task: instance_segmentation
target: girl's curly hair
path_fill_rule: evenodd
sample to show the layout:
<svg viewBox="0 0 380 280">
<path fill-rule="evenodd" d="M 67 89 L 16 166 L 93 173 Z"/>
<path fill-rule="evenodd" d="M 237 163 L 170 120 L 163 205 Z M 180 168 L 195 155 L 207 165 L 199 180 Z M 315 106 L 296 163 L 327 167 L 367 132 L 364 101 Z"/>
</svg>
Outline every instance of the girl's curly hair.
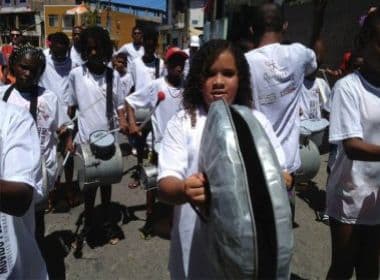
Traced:
<svg viewBox="0 0 380 280">
<path fill-rule="evenodd" d="M 250 76 L 249 67 L 245 57 L 241 50 L 230 42 L 220 39 L 213 39 L 204 44 L 194 56 L 191 61 L 190 70 L 185 83 L 183 103 L 184 109 L 190 116 L 192 126 L 195 126 L 196 120 L 196 116 L 195 112 L 198 107 L 204 105 L 202 90 L 202 86 L 206 80 L 209 71 L 212 65 L 221 53 L 225 51 L 229 51 L 235 59 L 236 66 L 238 71 L 239 84 L 234 104 L 244 105 L 251 108 L 253 107 L 252 94 L 250 83 Z"/>
</svg>

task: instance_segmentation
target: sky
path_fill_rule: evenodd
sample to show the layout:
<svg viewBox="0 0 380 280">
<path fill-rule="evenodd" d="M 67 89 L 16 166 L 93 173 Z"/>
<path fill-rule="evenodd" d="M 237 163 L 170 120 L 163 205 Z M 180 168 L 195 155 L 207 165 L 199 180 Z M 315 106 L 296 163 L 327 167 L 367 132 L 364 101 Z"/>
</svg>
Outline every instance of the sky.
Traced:
<svg viewBox="0 0 380 280">
<path fill-rule="evenodd" d="M 135 6 L 146 7 L 154 9 L 157 9 L 165 11 L 166 9 L 166 0 L 112 0 L 113 4 L 114 3 L 126 4 Z"/>
</svg>

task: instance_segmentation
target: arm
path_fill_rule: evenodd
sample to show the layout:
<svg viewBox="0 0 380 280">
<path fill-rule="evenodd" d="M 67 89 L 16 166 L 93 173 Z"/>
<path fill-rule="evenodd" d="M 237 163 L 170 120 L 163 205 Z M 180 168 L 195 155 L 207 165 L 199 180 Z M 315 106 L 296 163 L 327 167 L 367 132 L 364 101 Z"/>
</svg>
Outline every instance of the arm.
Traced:
<svg viewBox="0 0 380 280">
<path fill-rule="evenodd" d="M 19 182 L 15 182 L 0 180 L 0 212 L 3 212 L 9 215 L 16 216 L 20 217 L 25 214 L 25 212 L 29 209 L 33 196 L 33 188 L 25 183 Z"/>
<path fill-rule="evenodd" d="M 42 195 L 41 182 L 42 184 L 41 161 L 41 152 L 39 139 L 34 121 L 30 115 L 22 110 L 20 115 L 15 111 L 10 119 L 10 121 L 5 128 L 3 141 L 0 146 L 0 178 L 0 211 L 15 216 L 22 216 L 29 208 L 33 199 L 33 188 Z"/>
<path fill-rule="evenodd" d="M 128 130 L 128 125 L 126 119 L 125 111 L 123 107 L 122 107 L 117 110 L 117 111 L 119 122 L 120 131 L 124 134 L 126 134 Z"/>
<path fill-rule="evenodd" d="M 345 152 L 350 160 L 367 161 L 380 161 L 380 145 L 377 145 L 364 142 L 362 139 L 358 138 L 351 138 L 343 140 L 343 145 Z"/>
<path fill-rule="evenodd" d="M 140 135 L 141 133 L 136 123 L 136 119 L 135 112 L 132 106 L 128 103 L 127 99 L 126 98 L 125 105 L 125 109 L 127 117 L 128 123 L 128 133 L 131 135 Z"/>
<path fill-rule="evenodd" d="M 324 21 L 324 15 L 327 4 L 327 0 L 314 0 L 313 18 L 312 33 L 310 41 L 310 47 L 313 48 L 315 47 L 315 43 L 320 39 Z"/>
</svg>

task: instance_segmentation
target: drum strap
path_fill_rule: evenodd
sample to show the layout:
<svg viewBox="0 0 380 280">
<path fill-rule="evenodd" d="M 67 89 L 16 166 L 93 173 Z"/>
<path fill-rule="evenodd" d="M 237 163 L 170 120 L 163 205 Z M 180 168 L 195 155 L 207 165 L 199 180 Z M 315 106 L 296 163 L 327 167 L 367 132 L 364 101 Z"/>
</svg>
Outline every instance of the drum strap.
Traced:
<svg viewBox="0 0 380 280">
<path fill-rule="evenodd" d="M 113 88 L 113 71 L 112 69 L 107 67 L 106 72 L 106 111 L 109 127 L 110 130 L 114 129 L 114 125 L 113 116 L 114 115 L 113 108 L 113 102 L 112 98 L 113 92 L 112 86 Z"/>
<path fill-rule="evenodd" d="M 159 58 L 155 58 L 155 78 L 157 79 L 159 78 L 159 74 L 160 62 Z"/>
<path fill-rule="evenodd" d="M 37 120 L 37 111 L 38 93 L 38 86 L 34 87 L 33 86 L 30 103 L 29 110 L 35 121 Z M 13 85 L 11 85 L 6 91 L 3 97 L 3 101 L 6 102 L 8 101 L 9 97 L 15 86 Z"/>
</svg>

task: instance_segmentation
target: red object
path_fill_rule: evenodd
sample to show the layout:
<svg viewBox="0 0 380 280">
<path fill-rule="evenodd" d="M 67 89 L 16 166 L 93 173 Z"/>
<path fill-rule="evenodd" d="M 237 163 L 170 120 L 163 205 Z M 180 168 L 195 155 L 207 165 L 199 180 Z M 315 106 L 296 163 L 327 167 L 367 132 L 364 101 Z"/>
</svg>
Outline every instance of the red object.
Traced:
<svg viewBox="0 0 380 280">
<path fill-rule="evenodd" d="M 4 45 L 1 49 L 1 50 L 3 54 L 5 59 L 6 59 L 6 63 L 8 64 L 9 60 L 9 58 L 11 54 L 13 51 L 14 47 L 11 45 Z"/>
<path fill-rule="evenodd" d="M 339 68 L 344 72 L 348 70 L 349 68 L 349 64 L 351 57 L 352 54 L 351 51 L 347 51 L 349 52 L 345 52 L 343 56 L 343 59 Z"/>
<path fill-rule="evenodd" d="M 181 56 L 185 59 L 189 58 L 188 57 L 188 56 L 183 50 L 178 47 L 172 47 L 168 49 L 165 55 L 165 60 L 167 61 L 172 57 L 175 55 L 177 55 Z"/>
<path fill-rule="evenodd" d="M 158 91 L 157 97 L 159 102 L 164 100 L 165 98 L 166 97 L 164 92 L 160 91 L 159 93 Z"/>
</svg>

